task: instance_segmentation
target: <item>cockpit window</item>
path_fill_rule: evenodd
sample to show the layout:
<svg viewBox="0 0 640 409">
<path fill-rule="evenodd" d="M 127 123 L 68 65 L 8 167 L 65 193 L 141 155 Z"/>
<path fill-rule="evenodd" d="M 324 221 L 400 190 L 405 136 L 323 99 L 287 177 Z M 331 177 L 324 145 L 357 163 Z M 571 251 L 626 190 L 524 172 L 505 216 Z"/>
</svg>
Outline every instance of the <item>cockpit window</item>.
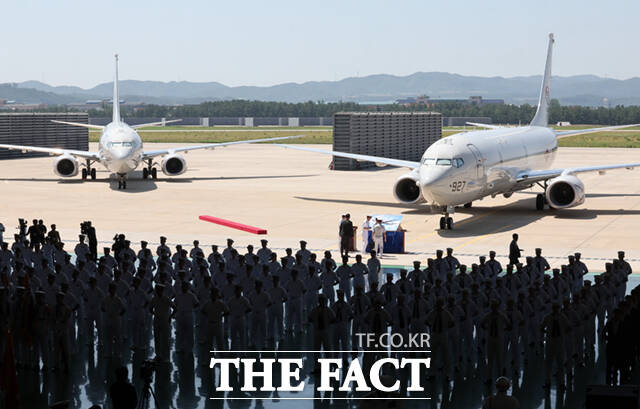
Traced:
<svg viewBox="0 0 640 409">
<path fill-rule="evenodd" d="M 452 162 L 452 160 L 450 159 L 438 159 L 436 163 L 439 166 L 451 166 Z"/>
<path fill-rule="evenodd" d="M 453 161 L 453 166 L 459 168 L 463 166 L 464 164 L 464 162 L 462 158 L 454 158 Z"/>
<path fill-rule="evenodd" d="M 434 165 L 436 164 L 436 160 L 433 158 L 423 158 L 422 160 L 422 164 L 425 165 Z"/>
</svg>

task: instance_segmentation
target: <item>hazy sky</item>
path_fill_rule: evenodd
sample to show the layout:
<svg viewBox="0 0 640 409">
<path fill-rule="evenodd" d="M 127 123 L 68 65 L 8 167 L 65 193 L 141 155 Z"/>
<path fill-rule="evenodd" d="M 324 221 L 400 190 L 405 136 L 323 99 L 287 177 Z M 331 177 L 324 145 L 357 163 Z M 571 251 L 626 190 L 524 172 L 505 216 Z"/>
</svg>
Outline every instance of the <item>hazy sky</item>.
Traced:
<svg viewBox="0 0 640 409">
<path fill-rule="evenodd" d="M 420 71 L 441 71 L 480 76 L 516 76 L 542 73 L 548 32 L 556 33 L 553 75 L 593 74 L 622 79 L 640 75 L 640 56 L 638 45 L 640 38 L 640 1 L 600 0 L 525 1 L 509 0 L 465 1 L 305 1 L 281 0 L 259 1 L 185 1 L 141 0 L 93 2 L 61 0 L 55 1 L 7 0 L 2 2 L 0 53 L 0 82 L 17 82 L 34 79 L 54 85 L 77 85 L 85 88 L 113 80 L 112 55 L 117 51 L 121 56 L 120 70 L 122 79 L 173 81 L 217 81 L 227 85 L 271 85 L 276 83 L 339 79 L 381 73 L 405 75 Z"/>
</svg>

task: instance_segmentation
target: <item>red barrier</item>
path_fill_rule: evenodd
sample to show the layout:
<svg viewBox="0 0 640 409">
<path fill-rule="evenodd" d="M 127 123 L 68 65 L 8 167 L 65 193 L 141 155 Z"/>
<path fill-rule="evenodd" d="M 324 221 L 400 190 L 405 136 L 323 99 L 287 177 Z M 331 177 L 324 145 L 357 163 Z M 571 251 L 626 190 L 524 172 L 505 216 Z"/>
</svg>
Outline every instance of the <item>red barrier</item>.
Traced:
<svg viewBox="0 0 640 409">
<path fill-rule="evenodd" d="M 228 220 L 206 215 L 201 215 L 198 219 L 205 221 L 244 231 L 251 233 L 260 235 L 267 234 L 267 230 L 260 228 L 242 224 Z"/>
</svg>

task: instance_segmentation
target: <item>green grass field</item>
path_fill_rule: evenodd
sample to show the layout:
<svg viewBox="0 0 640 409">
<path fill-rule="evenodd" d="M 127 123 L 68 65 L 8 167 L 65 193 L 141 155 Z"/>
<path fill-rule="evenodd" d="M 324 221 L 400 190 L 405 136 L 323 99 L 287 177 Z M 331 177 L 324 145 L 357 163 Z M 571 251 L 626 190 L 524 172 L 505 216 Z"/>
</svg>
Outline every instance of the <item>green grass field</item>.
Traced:
<svg viewBox="0 0 640 409">
<path fill-rule="evenodd" d="M 146 128 L 138 131 L 144 142 L 171 143 L 211 143 L 276 137 L 302 134 L 306 136 L 290 142 L 298 144 L 332 144 L 332 127 L 303 127 L 299 128 L 279 127 L 258 127 L 254 128 L 232 127 L 206 127 L 168 126 Z M 633 127 L 620 131 L 599 132 L 585 135 L 563 138 L 559 143 L 561 147 L 607 147 L 640 148 L 640 127 Z M 443 137 L 463 131 L 461 127 L 444 127 L 442 133 Z M 559 130 L 583 129 L 593 127 L 589 125 L 574 125 L 565 127 L 553 127 Z M 90 142 L 98 142 L 100 131 L 89 131 Z M 467 126 L 466 130 L 479 129 Z"/>
</svg>

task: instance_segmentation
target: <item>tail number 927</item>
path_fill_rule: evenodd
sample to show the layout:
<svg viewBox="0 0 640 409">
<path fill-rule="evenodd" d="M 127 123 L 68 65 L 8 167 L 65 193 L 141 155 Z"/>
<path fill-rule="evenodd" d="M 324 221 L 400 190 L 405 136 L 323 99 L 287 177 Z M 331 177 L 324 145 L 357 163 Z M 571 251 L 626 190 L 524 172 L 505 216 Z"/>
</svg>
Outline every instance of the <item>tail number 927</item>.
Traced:
<svg viewBox="0 0 640 409">
<path fill-rule="evenodd" d="M 452 192 L 462 192 L 464 188 L 466 185 L 466 181 L 454 181 L 456 182 L 452 182 L 449 186 L 450 187 Z"/>
</svg>

